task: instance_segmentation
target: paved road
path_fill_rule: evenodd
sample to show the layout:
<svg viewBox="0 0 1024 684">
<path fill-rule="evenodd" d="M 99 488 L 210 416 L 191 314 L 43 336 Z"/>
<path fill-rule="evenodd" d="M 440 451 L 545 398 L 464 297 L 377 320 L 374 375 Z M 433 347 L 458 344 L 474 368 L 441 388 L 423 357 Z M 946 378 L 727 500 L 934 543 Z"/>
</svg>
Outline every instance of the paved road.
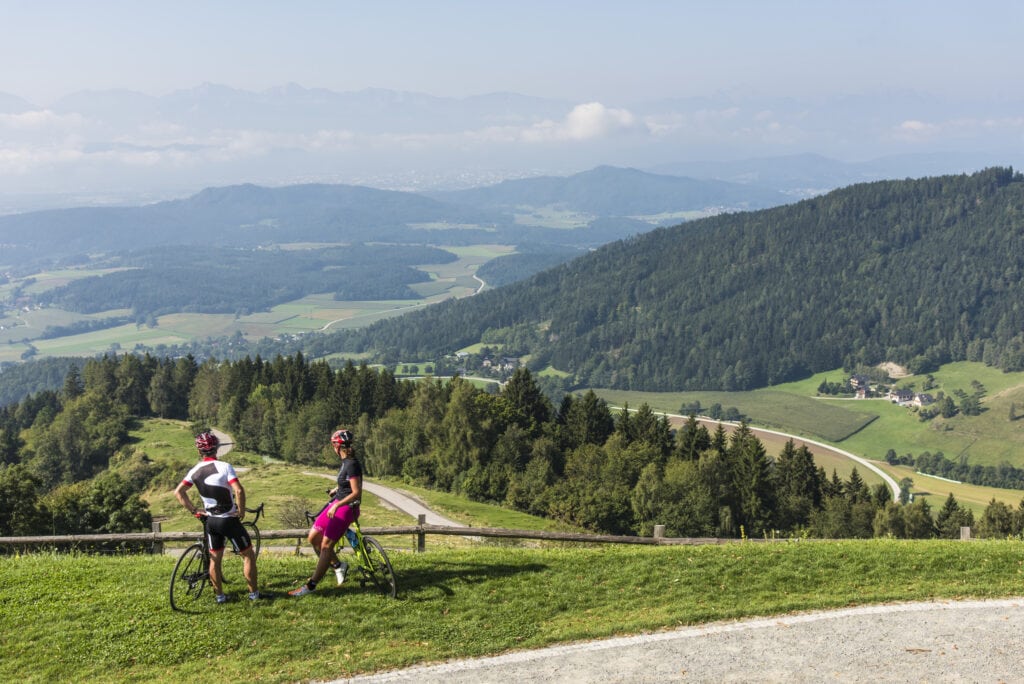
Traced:
<svg viewBox="0 0 1024 684">
<path fill-rule="evenodd" d="M 353 683 L 413 682 L 424 684 L 548 683 L 771 682 L 789 683 L 846 682 L 1024 682 L 1024 597 L 987 601 L 944 601 L 874 606 L 711 624 L 646 635 L 609 639 L 415 668 L 341 680 Z"/>
<path fill-rule="evenodd" d="M 421 514 L 426 516 L 426 523 L 441 526 L 463 527 L 467 525 L 446 518 L 429 509 L 414 499 L 391 488 L 364 479 L 363 484 L 364 489 L 380 498 L 398 510 L 406 513 L 416 520 Z M 333 481 L 337 480 L 335 476 L 321 473 L 303 472 L 304 475 L 317 476 Z"/>
</svg>

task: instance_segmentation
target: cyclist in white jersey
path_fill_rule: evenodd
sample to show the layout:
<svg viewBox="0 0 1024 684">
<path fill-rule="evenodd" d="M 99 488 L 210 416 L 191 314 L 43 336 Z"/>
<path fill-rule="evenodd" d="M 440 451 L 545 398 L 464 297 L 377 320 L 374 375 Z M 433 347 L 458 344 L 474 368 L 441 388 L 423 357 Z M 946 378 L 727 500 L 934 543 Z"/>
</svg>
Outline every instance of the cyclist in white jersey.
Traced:
<svg viewBox="0 0 1024 684">
<path fill-rule="evenodd" d="M 210 578 L 215 594 L 217 603 L 227 602 L 227 596 L 223 593 L 222 560 L 226 541 L 230 541 L 235 552 L 241 554 L 243 559 L 243 571 L 248 587 L 250 601 L 266 597 L 258 591 L 256 560 L 250 536 L 241 521 L 245 514 L 245 492 L 233 467 L 229 463 L 217 460 L 217 451 L 220 444 L 219 439 L 211 431 L 205 431 L 196 437 L 196 446 L 203 459 L 190 469 L 174 492 L 177 499 L 192 514 L 198 518 L 207 516 L 206 530 L 211 559 Z M 200 511 L 191 501 L 188 491 L 194 485 L 202 500 L 204 510 Z"/>
</svg>

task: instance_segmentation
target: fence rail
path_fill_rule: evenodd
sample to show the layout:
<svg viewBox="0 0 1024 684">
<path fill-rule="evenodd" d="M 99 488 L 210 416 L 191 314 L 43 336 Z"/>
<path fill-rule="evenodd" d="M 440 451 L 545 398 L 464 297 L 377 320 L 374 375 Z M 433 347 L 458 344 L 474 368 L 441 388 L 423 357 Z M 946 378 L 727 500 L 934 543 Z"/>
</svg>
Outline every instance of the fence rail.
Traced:
<svg viewBox="0 0 1024 684">
<path fill-rule="evenodd" d="M 377 536 L 410 535 L 414 537 L 416 551 L 425 550 L 425 540 L 428 535 L 457 536 L 480 538 L 503 538 L 584 543 L 651 545 L 695 545 L 720 544 L 738 541 L 734 539 L 704 538 L 668 538 L 663 536 L 663 527 L 657 526 L 654 537 L 643 537 L 480 527 L 458 527 L 427 524 L 421 520 L 417 525 L 390 527 L 363 527 L 363 533 Z M 43 547 L 62 545 L 115 544 L 149 544 L 159 548 L 164 542 L 189 541 L 196 539 L 199 531 L 164 532 L 160 530 L 160 523 L 154 523 L 154 531 L 148 532 L 103 534 L 82 534 L 39 536 L 16 536 L 0 537 L 0 546 Z M 300 529 L 260 530 L 262 540 L 286 539 L 303 541 L 309 530 L 305 528 Z"/>
<path fill-rule="evenodd" d="M 505 538 L 584 543 L 650 545 L 708 545 L 734 543 L 742 540 L 731 538 L 664 537 L 664 526 L 656 525 L 653 537 L 643 537 L 480 527 L 459 527 L 432 525 L 424 522 L 424 516 L 420 516 L 418 524 L 408 526 L 363 528 L 363 533 L 377 536 L 400 535 L 413 535 L 416 551 L 425 551 L 426 535 L 459 536 L 478 538 Z M 160 522 L 155 522 L 153 532 L 38 536 L 16 536 L 0 537 L 0 546 L 45 547 L 59 545 L 94 544 L 150 544 L 155 551 L 161 550 L 164 542 L 196 540 L 199 531 L 166 532 L 160 531 Z M 285 539 L 303 541 L 308 533 L 308 528 L 278 530 L 260 530 L 261 539 Z M 792 541 L 788 539 L 745 538 L 745 542 Z M 965 526 L 961 531 L 961 540 L 971 540 L 971 529 Z"/>
</svg>

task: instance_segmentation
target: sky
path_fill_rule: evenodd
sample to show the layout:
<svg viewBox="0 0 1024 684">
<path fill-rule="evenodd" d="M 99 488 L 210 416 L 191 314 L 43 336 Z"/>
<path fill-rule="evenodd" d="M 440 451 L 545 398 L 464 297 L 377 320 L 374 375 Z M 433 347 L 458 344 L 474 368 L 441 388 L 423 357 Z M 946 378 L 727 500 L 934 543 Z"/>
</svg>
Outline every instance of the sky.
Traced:
<svg viewBox="0 0 1024 684">
<path fill-rule="evenodd" d="M 459 97 L 498 91 L 618 104 L 669 96 L 692 96 L 732 90 L 795 96 L 842 94 L 908 89 L 952 96 L 996 97 L 1024 90 L 1024 74 L 1019 39 L 1024 23 L 1024 5 L 1011 1 L 780 1 L 693 1 L 519 0 L 515 2 L 271 2 L 255 0 L 149 2 L 4 0 L 0 5 L 0 89 L 43 106 L 78 90 L 130 89 L 157 96 L 209 82 L 258 91 L 288 83 L 342 91 L 381 88 Z"/>
<path fill-rule="evenodd" d="M 843 160 L 893 154 L 984 150 L 1017 158 L 1024 147 L 1024 54 L 1018 41 L 1024 27 L 1024 4 L 1015 1 L 877 0 L 692 0 L 452 2 L 244 1 L 0 0 L 0 108 L 5 94 L 26 100 L 29 107 L 0 109 L 0 193 L 152 191 L 157 194 L 235 182 L 282 183 L 310 180 L 349 182 L 399 173 L 468 174 L 474 178 L 572 172 L 603 163 L 643 168 L 685 161 L 815 153 Z M 460 99 L 491 93 L 513 93 L 543 99 L 536 110 L 510 112 L 507 120 L 448 117 L 448 129 L 408 103 L 397 102 L 376 122 L 311 120 L 279 104 L 277 121 L 223 118 L 198 122 L 181 113 L 127 111 L 134 104 L 110 97 L 72 109 L 63 98 L 74 93 L 128 91 L 166 100 L 206 83 L 259 94 L 290 84 L 344 94 L 376 89 Z M 386 130 L 407 105 L 406 119 L 420 119 L 422 131 L 405 124 Z M 208 111 L 215 102 L 195 100 L 192 111 Z"/>
</svg>

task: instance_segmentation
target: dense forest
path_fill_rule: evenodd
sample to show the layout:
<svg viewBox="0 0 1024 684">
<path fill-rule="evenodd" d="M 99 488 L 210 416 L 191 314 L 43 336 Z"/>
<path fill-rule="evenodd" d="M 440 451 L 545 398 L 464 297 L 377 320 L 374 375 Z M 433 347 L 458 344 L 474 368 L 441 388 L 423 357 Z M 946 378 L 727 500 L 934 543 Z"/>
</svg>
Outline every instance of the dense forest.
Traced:
<svg viewBox="0 0 1024 684">
<path fill-rule="evenodd" d="M 134 317 L 141 321 L 171 312 L 232 313 L 244 314 L 261 310 L 314 293 L 333 292 L 337 300 L 414 299 L 420 298 L 408 285 L 429 280 L 429 276 L 412 265 L 428 263 L 449 263 L 457 258 L 450 252 L 435 248 L 416 246 L 380 246 L 356 244 L 351 246 L 301 250 L 260 250 L 207 247 L 185 250 L 152 249 L 112 256 L 93 266 L 120 269 L 104 275 L 80 279 L 41 294 L 38 302 L 80 313 L 92 313 L 114 309 L 130 309 Z"/>
<path fill-rule="evenodd" d="M 522 248 L 516 253 L 497 257 L 480 266 L 475 274 L 491 287 L 500 287 L 523 279 L 568 261 L 582 254 L 579 249 L 546 245 L 541 249 Z"/>
<path fill-rule="evenodd" d="M 711 430 L 693 418 L 675 432 L 646 405 L 615 413 L 592 392 L 567 396 L 555 407 L 542 393 L 528 370 L 520 368 L 498 392 L 487 392 L 462 379 L 401 381 L 388 372 L 349 364 L 338 372 L 322 361 L 309 362 L 300 356 L 222 362 L 125 355 L 102 357 L 71 368 L 60 391 L 43 391 L 0 410 L 0 535 L 39 532 L 106 532 L 146 528 L 150 516 L 141 495 L 149 489 L 171 489 L 182 474 L 155 463 L 127 441 L 132 421 L 152 415 L 189 421 L 196 427 L 213 424 L 232 433 L 239 447 L 294 463 L 330 464 L 327 436 L 339 425 L 351 426 L 357 434 L 357 455 L 371 477 L 388 476 L 543 516 L 597 532 L 649 535 L 655 524 L 664 524 L 669 536 L 720 536 L 805 535 L 817 537 L 952 537 L 975 519 L 951 497 L 938 512 L 905 488 L 896 502 L 885 486 L 868 487 L 855 470 L 846 481 L 815 466 L 810 450 L 789 443 L 775 459 L 743 423 L 729 434 L 721 423 Z M 1020 533 L 1024 512 L 993 502 L 976 527 L 981 536 Z"/>
<path fill-rule="evenodd" d="M 661 229 L 615 243 L 520 282 L 464 300 L 450 301 L 360 330 L 307 338 L 303 351 L 312 356 L 342 350 L 374 353 L 382 362 L 438 358 L 481 340 L 505 344 L 503 354 L 528 356 L 531 370 L 552 366 L 573 375 L 570 384 L 653 391 L 750 389 L 801 378 L 822 370 L 895 361 L 919 374 L 949 361 L 976 360 L 1007 370 L 1024 370 L 1024 207 L 1024 176 L 998 167 L 971 175 L 860 184 L 791 205 L 754 212 L 724 215 Z"/>
</svg>

